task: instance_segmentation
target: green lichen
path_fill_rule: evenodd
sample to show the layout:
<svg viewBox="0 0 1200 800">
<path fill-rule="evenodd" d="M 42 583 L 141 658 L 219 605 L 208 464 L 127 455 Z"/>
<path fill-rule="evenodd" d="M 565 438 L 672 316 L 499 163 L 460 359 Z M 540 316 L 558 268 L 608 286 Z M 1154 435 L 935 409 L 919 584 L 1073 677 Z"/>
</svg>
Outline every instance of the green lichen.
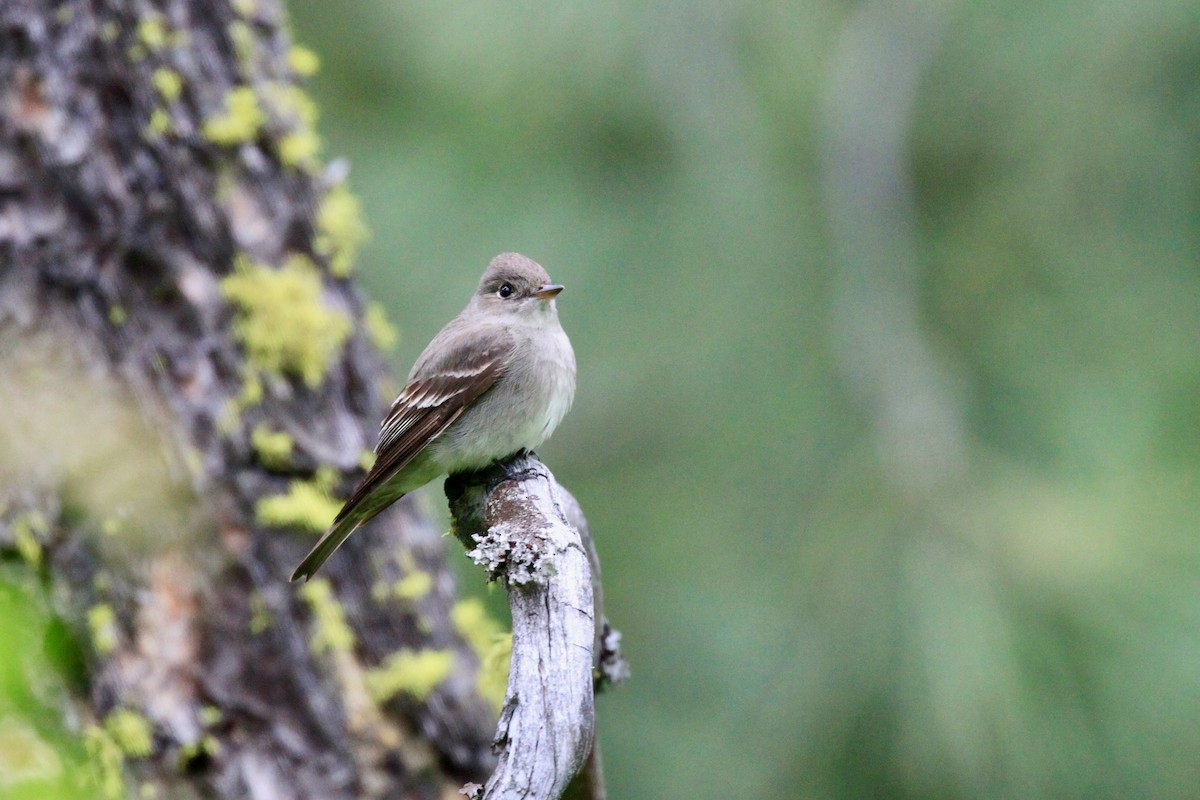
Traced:
<svg viewBox="0 0 1200 800">
<path fill-rule="evenodd" d="M 152 82 L 163 99 L 168 103 L 173 103 L 179 98 L 182 88 L 182 78 L 178 72 L 167 68 L 158 68 L 153 73 L 151 77 Z"/>
<path fill-rule="evenodd" d="M 219 724 L 223 718 L 222 710 L 216 706 L 206 705 L 199 710 L 199 719 L 202 725 L 206 727 L 212 727 Z"/>
<path fill-rule="evenodd" d="M 433 577 L 427 572 L 418 569 L 414 569 L 402 578 L 389 584 L 381 581 L 374 584 L 371 590 L 371 597 L 377 602 L 383 602 L 392 599 L 407 601 L 419 600 L 428 594 L 433 588 Z"/>
<path fill-rule="evenodd" d="M 7 788 L 30 782 L 54 780 L 62 773 L 62 763 L 54 748 L 40 736 L 36 730 L 24 722 L 9 718 L 0 723 L 0 795 Z"/>
<path fill-rule="evenodd" d="M 47 534 L 48 526 L 45 518 L 39 511 L 31 511 L 14 518 L 11 524 L 14 538 L 14 542 L 17 552 L 25 562 L 36 568 L 41 566 L 43 555 L 41 540 Z"/>
<path fill-rule="evenodd" d="M 136 30 L 138 39 L 148 48 L 152 50 L 159 50 L 167 44 L 168 33 L 160 18 L 156 15 L 151 15 L 139 23 Z"/>
<path fill-rule="evenodd" d="M 343 185 L 338 185 L 328 191 L 322 201 L 316 220 L 317 235 L 314 240 L 314 249 L 329 259 L 331 273 L 339 277 L 347 277 L 350 273 L 358 250 L 369 237 L 369 230 L 364 220 L 358 199 Z"/>
<path fill-rule="evenodd" d="M 310 641 L 310 646 L 314 653 L 349 653 L 355 642 L 354 635 L 347 623 L 343 609 L 333 594 L 331 586 L 327 579 L 311 579 L 298 589 L 301 597 L 307 601 L 313 614 L 313 631 Z"/>
<path fill-rule="evenodd" d="M 376 348 L 382 351 L 389 351 L 395 346 L 399 337 L 397 330 L 387 319 L 385 310 L 379 302 L 369 302 L 366 306 L 363 317 L 363 323 L 369 338 Z"/>
<path fill-rule="evenodd" d="M 313 130 L 301 130 L 285 134 L 278 140 L 278 150 L 281 163 L 286 166 L 293 167 L 311 166 L 316 164 L 321 145 L 321 140 Z"/>
<path fill-rule="evenodd" d="M 275 114 L 291 126 L 303 128 L 312 128 L 316 123 L 318 116 L 316 103 L 301 87 L 291 84 L 279 82 L 274 82 L 267 85 L 264 94 Z"/>
<path fill-rule="evenodd" d="M 296 44 L 291 47 L 286 55 L 290 67 L 299 77 L 311 77 L 319 70 L 320 62 L 318 55 L 309 48 Z"/>
<path fill-rule="evenodd" d="M 255 591 L 250 597 L 250 611 L 249 630 L 252 635 L 258 635 L 265 631 L 273 623 L 273 616 L 262 595 Z"/>
<path fill-rule="evenodd" d="M 293 441 L 290 435 L 282 431 L 273 431 L 265 424 L 258 424 L 251 433 L 251 443 L 259 459 L 263 465 L 270 469 L 282 470 L 288 467 L 293 449 Z"/>
<path fill-rule="evenodd" d="M 147 131 L 149 138 L 154 139 L 169 133 L 172 129 L 172 120 L 168 110 L 161 108 L 156 108 L 151 113 L 148 124 Z"/>
<path fill-rule="evenodd" d="M 498 711 L 503 704 L 510 666 L 512 643 L 511 633 L 505 632 L 499 623 L 488 615 L 481 601 L 477 598 L 467 598 L 456 603 L 451 609 L 451 618 L 456 629 L 471 647 L 479 659 L 480 667 L 476 682 L 477 689 Z"/>
<path fill-rule="evenodd" d="M 414 570 L 392 584 L 391 593 L 395 598 L 403 600 L 416 600 L 422 598 L 430 592 L 433 586 L 433 577 L 427 572 L 420 570 Z"/>
<path fill-rule="evenodd" d="M 108 316 L 109 320 L 113 325 L 120 326 L 124 324 L 127 319 L 127 313 L 125 308 L 120 305 L 114 305 L 109 308 Z"/>
<path fill-rule="evenodd" d="M 224 97 L 222 112 L 205 121 L 202 127 L 202 133 L 209 140 L 216 144 L 224 146 L 232 146 L 252 141 L 256 138 L 266 119 L 257 97 L 252 88 L 245 86 L 237 86 L 229 90 Z"/>
<path fill-rule="evenodd" d="M 73 19 L 75 11 L 74 7 L 69 3 L 64 3 L 55 10 L 55 18 L 58 23 L 65 24 L 69 22 Z"/>
<path fill-rule="evenodd" d="M 117 630 L 115 613 L 111 606 L 105 603 L 92 606 L 87 613 L 87 619 L 93 647 L 96 652 L 101 655 L 106 655 L 114 651 L 117 645 Z"/>
<path fill-rule="evenodd" d="M 252 365 L 267 372 L 300 376 L 310 387 L 319 385 L 328 367 L 339 354 L 354 325 L 346 314 L 326 307 L 322 302 L 323 290 L 321 275 L 313 263 L 303 256 L 294 255 L 288 258 L 283 267 L 276 269 L 239 257 L 235 262 L 235 271 L 221 281 L 222 291 L 237 309 L 233 332 L 243 346 Z"/>
<path fill-rule="evenodd" d="M 118 708 L 105 717 L 103 725 L 105 731 L 117 745 L 124 755 L 131 757 L 148 757 L 153 750 L 152 729 L 150 722 L 141 714 L 128 708 Z"/>
<path fill-rule="evenodd" d="M 255 0 L 231 0 L 230 4 L 236 13 L 246 18 L 255 12 Z"/>
<path fill-rule="evenodd" d="M 343 505 L 331 496 L 328 486 L 318 480 L 307 481 L 296 480 L 291 482 L 287 493 L 261 498 L 256 505 L 256 517 L 259 523 L 269 527 L 296 528 L 316 532 L 324 532 Z"/>
<path fill-rule="evenodd" d="M 321 141 L 315 130 L 317 115 L 316 103 L 298 86 L 276 82 L 268 85 L 264 93 L 274 114 L 290 130 L 278 140 L 278 150 L 281 162 L 286 166 L 316 167 Z"/>
<path fill-rule="evenodd" d="M 250 72 L 254 65 L 256 43 L 254 35 L 249 25 L 241 20 L 235 20 L 228 25 L 228 33 L 233 44 L 236 57 L 243 70 Z"/>
<path fill-rule="evenodd" d="M 197 759 L 201 757 L 212 757 L 218 755 L 221 749 L 219 741 L 213 735 L 205 735 L 196 741 L 182 746 L 179 751 L 178 763 L 181 770 L 185 770 Z"/>
<path fill-rule="evenodd" d="M 99 37 L 102 41 L 107 43 L 115 40 L 119 34 L 121 29 L 120 24 L 114 20 L 109 19 L 101 24 L 98 31 Z"/>
<path fill-rule="evenodd" d="M 440 683 L 448 676 L 453 664 L 453 653 L 448 650 L 425 649 L 417 651 L 402 649 L 389 656 L 381 667 L 367 671 L 364 678 L 367 692 L 375 702 L 382 703 L 398 694 L 403 693 L 421 701 Z"/>
</svg>

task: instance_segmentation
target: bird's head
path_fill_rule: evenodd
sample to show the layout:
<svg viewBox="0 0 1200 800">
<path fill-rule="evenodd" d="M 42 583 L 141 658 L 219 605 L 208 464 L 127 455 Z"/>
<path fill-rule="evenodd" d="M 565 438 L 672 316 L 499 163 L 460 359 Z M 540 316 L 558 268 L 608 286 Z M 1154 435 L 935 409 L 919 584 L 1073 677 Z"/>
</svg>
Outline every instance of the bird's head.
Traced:
<svg viewBox="0 0 1200 800">
<path fill-rule="evenodd" d="M 564 289 L 562 285 L 552 283 L 549 275 L 539 263 L 517 253 L 504 253 L 492 259 L 482 278 L 472 299 L 472 305 L 493 314 L 497 311 L 530 320 L 554 319 L 556 315 L 554 298 Z"/>
</svg>

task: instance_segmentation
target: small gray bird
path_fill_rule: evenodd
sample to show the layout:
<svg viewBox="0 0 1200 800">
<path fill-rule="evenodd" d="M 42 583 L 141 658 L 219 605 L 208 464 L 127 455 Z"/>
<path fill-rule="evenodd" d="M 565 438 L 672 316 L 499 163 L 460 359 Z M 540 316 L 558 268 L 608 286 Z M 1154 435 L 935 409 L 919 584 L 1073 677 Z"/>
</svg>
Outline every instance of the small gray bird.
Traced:
<svg viewBox="0 0 1200 800">
<path fill-rule="evenodd" d="M 382 424 L 373 467 L 352 494 L 322 538 L 293 573 L 291 581 L 311 577 L 352 532 L 406 494 L 442 475 L 478 469 L 520 450 L 535 448 L 551 435 L 574 401 L 576 366 L 572 347 L 558 320 L 555 298 L 564 287 L 552 283 L 542 266 L 522 255 L 506 252 L 492 259 L 467 307 L 438 333 L 414 364 L 405 386 Z"/>
</svg>

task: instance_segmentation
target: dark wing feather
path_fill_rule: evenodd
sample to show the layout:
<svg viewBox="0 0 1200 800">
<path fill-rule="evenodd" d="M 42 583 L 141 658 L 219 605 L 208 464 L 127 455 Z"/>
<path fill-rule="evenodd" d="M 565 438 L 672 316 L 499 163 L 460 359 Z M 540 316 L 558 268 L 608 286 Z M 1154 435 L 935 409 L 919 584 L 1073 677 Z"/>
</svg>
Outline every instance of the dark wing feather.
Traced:
<svg viewBox="0 0 1200 800">
<path fill-rule="evenodd" d="M 434 439 L 459 417 L 475 400 L 491 388 L 506 366 L 510 350 L 508 339 L 504 337 L 489 342 L 487 347 L 480 347 L 478 341 L 467 342 L 458 350 L 448 352 L 439 365 L 425 368 L 405 386 L 382 423 L 375 464 L 336 517 L 335 524 L 350 515 L 366 497 L 405 467 Z"/>
</svg>

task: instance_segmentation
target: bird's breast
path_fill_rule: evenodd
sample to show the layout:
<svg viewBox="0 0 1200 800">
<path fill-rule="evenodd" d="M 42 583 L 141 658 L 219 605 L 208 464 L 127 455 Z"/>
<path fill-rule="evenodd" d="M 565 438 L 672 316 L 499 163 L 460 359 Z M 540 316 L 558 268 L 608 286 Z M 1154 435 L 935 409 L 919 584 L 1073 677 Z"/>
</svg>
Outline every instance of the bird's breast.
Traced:
<svg viewBox="0 0 1200 800">
<path fill-rule="evenodd" d="M 524 449 L 536 448 L 552 434 L 571 406 L 575 389 L 575 361 L 573 351 L 564 332 L 556 324 L 553 328 L 517 329 L 512 332 L 523 339 L 504 373 L 493 388 L 476 401 L 433 445 L 440 451 L 438 459 L 450 471 L 480 468 L 494 460 Z"/>
</svg>

